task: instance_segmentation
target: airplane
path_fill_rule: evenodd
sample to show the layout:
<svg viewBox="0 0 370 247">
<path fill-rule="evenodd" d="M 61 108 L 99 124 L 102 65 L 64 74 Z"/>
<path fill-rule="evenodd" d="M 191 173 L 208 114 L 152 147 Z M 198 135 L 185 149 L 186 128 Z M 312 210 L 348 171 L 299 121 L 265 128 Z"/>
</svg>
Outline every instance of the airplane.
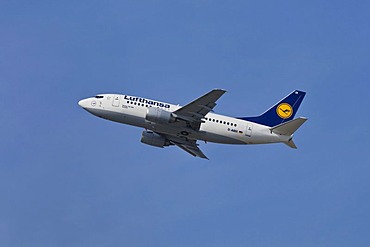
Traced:
<svg viewBox="0 0 370 247">
<path fill-rule="evenodd" d="M 189 103 L 182 106 L 136 96 L 116 94 L 99 94 L 93 97 L 80 100 L 78 104 L 88 112 L 103 119 L 144 128 L 141 137 L 142 143 L 161 148 L 174 145 L 179 147 L 193 156 L 208 159 L 206 155 L 200 150 L 198 141 L 226 144 L 254 144 L 283 143 L 292 148 L 298 148 L 293 141 L 293 133 L 308 119 L 304 117 L 293 119 L 306 93 L 299 90 L 295 90 L 261 115 L 252 117 L 233 117 L 217 114 L 213 112 L 216 102 L 226 91 L 222 89 L 214 89 Z"/>
</svg>

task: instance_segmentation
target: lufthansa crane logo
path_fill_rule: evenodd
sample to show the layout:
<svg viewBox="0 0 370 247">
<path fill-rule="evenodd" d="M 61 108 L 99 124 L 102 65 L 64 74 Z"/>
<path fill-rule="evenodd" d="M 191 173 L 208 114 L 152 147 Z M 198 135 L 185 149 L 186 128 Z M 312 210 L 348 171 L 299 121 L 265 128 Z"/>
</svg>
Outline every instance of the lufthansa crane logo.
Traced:
<svg viewBox="0 0 370 247">
<path fill-rule="evenodd" d="M 284 119 L 286 119 L 292 116 L 293 112 L 293 109 L 290 104 L 286 103 L 281 103 L 276 109 L 276 113 L 277 111 L 278 116 Z"/>
</svg>

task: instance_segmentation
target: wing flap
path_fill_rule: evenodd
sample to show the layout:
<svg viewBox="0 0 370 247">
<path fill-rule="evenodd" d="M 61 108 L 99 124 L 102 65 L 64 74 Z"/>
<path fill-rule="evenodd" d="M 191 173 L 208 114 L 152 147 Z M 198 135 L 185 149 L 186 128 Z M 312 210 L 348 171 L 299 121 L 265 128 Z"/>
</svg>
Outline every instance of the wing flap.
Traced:
<svg viewBox="0 0 370 247">
<path fill-rule="evenodd" d="M 207 159 L 209 158 L 205 156 L 205 155 L 199 148 L 197 142 L 196 144 L 196 140 L 190 140 L 183 138 L 173 136 L 169 135 L 165 135 L 161 134 L 163 136 L 168 140 L 170 141 L 170 143 L 177 146 L 193 156 L 202 158 Z"/>
<path fill-rule="evenodd" d="M 227 91 L 220 89 L 215 89 L 182 107 L 174 112 L 173 113 L 179 116 L 189 120 L 194 123 L 199 124 L 202 118 L 207 114 L 216 106 L 216 101 Z"/>
<path fill-rule="evenodd" d="M 173 144 L 175 144 L 177 146 L 190 154 L 195 157 L 199 157 L 201 158 L 208 159 L 200 149 L 196 146 L 191 146 L 184 144 L 173 142 Z"/>
</svg>

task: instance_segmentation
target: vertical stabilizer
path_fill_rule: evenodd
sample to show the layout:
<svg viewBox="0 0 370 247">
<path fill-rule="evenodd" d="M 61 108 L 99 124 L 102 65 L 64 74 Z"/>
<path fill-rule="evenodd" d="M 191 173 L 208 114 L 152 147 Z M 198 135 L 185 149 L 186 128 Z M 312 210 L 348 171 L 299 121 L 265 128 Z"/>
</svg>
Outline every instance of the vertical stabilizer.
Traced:
<svg viewBox="0 0 370 247">
<path fill-rule="evenodd" d="M 272 127 L 289 121 L 293 119 L 306 93 L 302 91 L 296 90 L 294 91 L 261 115 L 256 117 L 245 117 L 239 118 L 244 120 L 253 122 L 267 126 Z"/>
</svg>

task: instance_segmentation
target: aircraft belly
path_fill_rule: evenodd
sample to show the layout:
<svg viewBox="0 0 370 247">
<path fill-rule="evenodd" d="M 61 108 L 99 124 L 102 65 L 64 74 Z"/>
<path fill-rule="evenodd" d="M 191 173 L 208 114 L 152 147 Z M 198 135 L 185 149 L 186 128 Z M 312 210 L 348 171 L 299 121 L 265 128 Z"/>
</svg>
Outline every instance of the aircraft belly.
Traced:
<svg viewBox="0 0 370 247">
<path fill-rule="evenodd" d="M 225 144 L 246 144 L 246 142 L 235 137 L 228 136 L 215 133 L 206 132 L 204 140 L 203 138 L 202 140 L 216 143 Z"/>
<path fill-rule="evenodd" d="M 186 128 L 182 128 L 171 126 L 170 124 L 168 125 L 153 125 L 146 127 L 149 129 L 158 133 L 163 134 L 184 138 L 191 140 L 200 140 L 212 142 L 216 143 L 229 144 L 244 144 L 246 143 L 241 140 L 240 140 L 227 136 L 222 135 L 215 133 L 211 133 L 203 131 L 196 131 Z"/>
<path fill-rule="evenodd" d="M 145 119 L 142 117 L 127 114 L 115 111 L 112 111 L 104 109 L 88 109 L 89 112 L 99 117 L 112 121 L 120 123 L 132 125 L 145 128 L 146 126 Z"/>
<path fill-rule="evenodd" d="M 247 143 L 244 139 L 243 140 L 244 136 L 240 131 L 235 128 L 235 129 L 230 126 L 221 126 L 205 124 L 201 126 L 200 132 L 205 132 L 204 139 L 201 140 L 212 142 L 226 144 L 245 144 Z"/>
<path fill-rule="evenodd" d="M 201 135 L 203 134 L 198 132 L 180 124 L 173 123 L 163 124 L 158 124 L 147 122 L 147 128 L 158 133 L 169 135 L 177 137 L 183 137 L 191 140 L 195 140 L 199 139 L 199 136 L 203 136 Z"/>
</svg>

